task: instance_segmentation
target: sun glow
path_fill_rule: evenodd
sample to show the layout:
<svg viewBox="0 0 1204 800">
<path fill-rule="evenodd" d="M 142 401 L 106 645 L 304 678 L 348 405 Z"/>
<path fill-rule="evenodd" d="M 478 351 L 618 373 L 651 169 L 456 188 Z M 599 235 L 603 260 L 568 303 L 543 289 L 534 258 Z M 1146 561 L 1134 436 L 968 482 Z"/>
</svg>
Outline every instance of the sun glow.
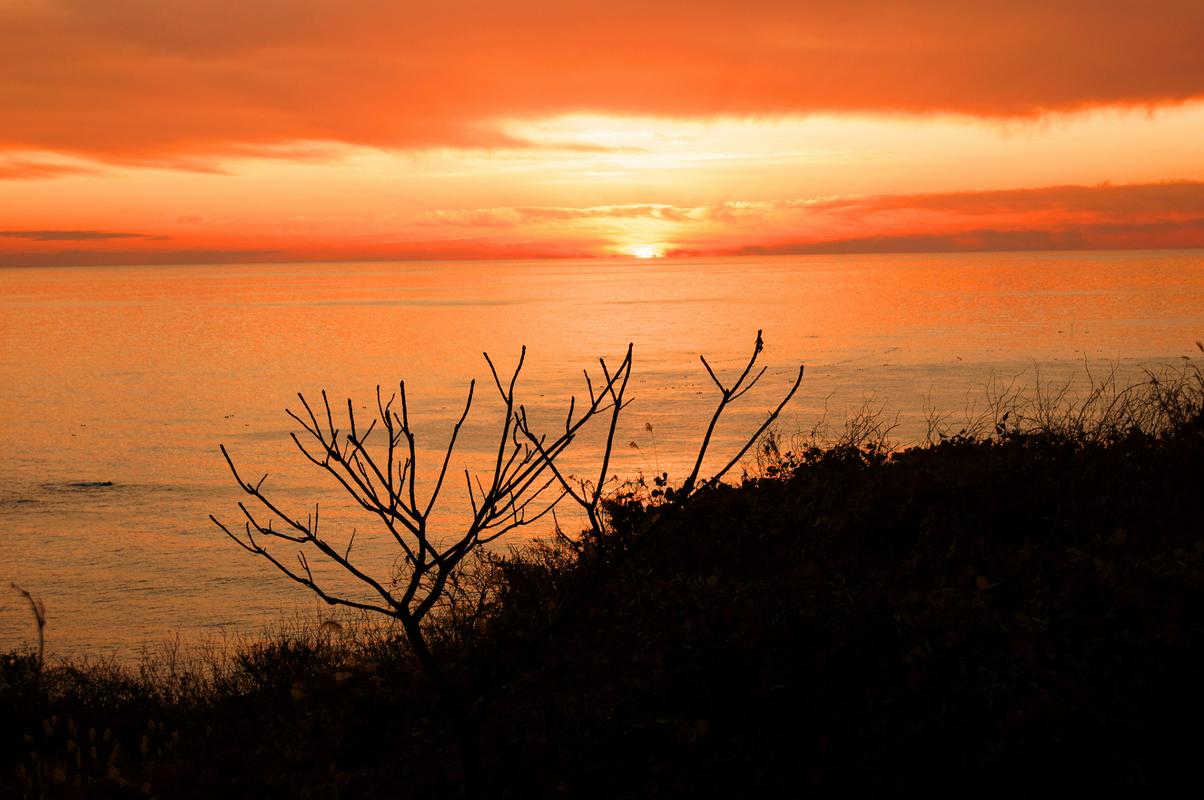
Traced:
<svg viewBox="0 0 1204 800">
<path fill-rule="evenodd" d="M 478 259 L 606 256 L 642 260 L 683 255 L 811 251 L 1036 248 L 1056 243 L 1108 248 L 1197 247 L 1203 242 L 1204 154 L 1197 142 L 1204 119 L 1204 101 L 1147 114 L 1101 108 L 1042 121 L 976 122 L 954 117 L 886 117 L 869 114 L 689 119 L 612 115 L 561 115 L 499 123 L 512 148 L 431 148 L 402 152 L 316 140 L 248 151 L 186 153 L 152 166 L 114 155 L 109 161 L 33 147 L 0 151 L 0 266 L 258 261 Z"/>
<path fill-rule="evenodd" d="M 644 259 L 658 258 L 664 256 L 664 246 L 656 244 L 635 244 L 625 248 L 627 254 L 635 258 Z"/>
</svg>

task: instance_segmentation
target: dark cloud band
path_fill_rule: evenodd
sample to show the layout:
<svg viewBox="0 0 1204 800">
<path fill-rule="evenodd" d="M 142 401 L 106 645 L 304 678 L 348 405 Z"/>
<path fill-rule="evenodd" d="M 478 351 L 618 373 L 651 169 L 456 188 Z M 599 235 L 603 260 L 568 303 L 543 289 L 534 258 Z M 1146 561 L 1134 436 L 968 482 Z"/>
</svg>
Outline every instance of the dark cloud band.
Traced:
<svg viewBox="0 0 1204 800">
<path fill-rule="evenodd" d="M 339 142 L 396 148 L 516 146 L 498 124 L 502 120 L 583 111 L 687 117 L 799 114 L 818 112 L 954 113 L 984 117 L 1023 117 L 1102 106 L 1150 107 L 1204 97 L 1204 4 L 1196 0 L 979 0 L 917 0 L 905 4 L 889 0 L 750 0 L 734 5 L 728 0 L 619 0 L 591 5 L 550 0 L 454 0 L 429 4 L 310 0 L 106 0 L 15 0 L 0 7 L 0 150 L 67 152 L 127 163 L 184 162 L 306 142 Z"/>
<path fill-rule="evenodd" d="M 115 232 L 88 230 L 0 230 L 0 238 L 21 239 L 46 242 L 53 241 L 65 241 L 78 242 L 101 241 L 124 239 L 160 239 L 164 238 L 137 233 Z"/>
</svg>

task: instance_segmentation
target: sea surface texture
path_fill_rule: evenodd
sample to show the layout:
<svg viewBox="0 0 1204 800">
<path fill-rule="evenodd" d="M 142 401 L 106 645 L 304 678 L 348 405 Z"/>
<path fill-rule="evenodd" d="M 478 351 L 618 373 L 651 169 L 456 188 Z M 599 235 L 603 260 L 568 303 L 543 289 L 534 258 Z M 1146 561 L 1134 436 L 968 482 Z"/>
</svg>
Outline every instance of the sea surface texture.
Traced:
<svg viewBox="0 0 1204 800">
<path fill-rule="evenodd" d="M 586 396 L 583 368 L 600 383 L 599 356 L 617 365 L 630 341 L 636 346 L 630 405 L 618 434 L 612 473 L 622 479 L 662 472 L 684 479 L 718 396 L 698 358 L 703 353 L 723 380 L 740 371 L 761 328 L 767 374 L 721 424 L 708 468 L 720 467 L 787 388 L 801 362 L 807 377 L 777 426 L 787 442 L 819 426 L 838 434 L 847 414 L 875 408 L 899 424 L 892 435 L 903 443 L 924 438 L 930 410 L 948 414 L 951 426 L 984 410 L 992 386 L 1083 387 L 1086 372 L 1135 380 L 1143 369 L 1182 365 L 1204 337 L 1204 252 L 1112 252 L 774 257 L 715 260 L 332 264 L 0 270 L 0 650 L 33 644 L 33 617 L 10 581 L 44 599 L 50 656 L 110 655 L 126 661 L 177 636 L 188 644 L 259 633 L 298 612 L 315 619 L 315 599 L 222 536 L 207 515 L 238 525 L 240 495 L 217 448 L 224 443 L 245 473 L 302 518 L 320 502 L 324 531 L 341 542 L 355 529 L 359 562 L 386 580 L 399 555 L 326 475 L 302 459 L 289 439 L 298 391 L 317 403 L 324 388 L 341 417 L 349 397 L 358 414 L 371 414 L 378 384 L 387 397 L 404 378 L 419 446 L 419 490 L 427 490 L 471 379 L 477 380 L 475 401 L 436 523 L 449 536 L 467 513 L 463 470 L 488 478 L 495 458 L 500 406 L 482 351 L 507 373 L 528 348 L 517 392 L 537 428 L 561 427 L 570 395 Z M 565 466 L 583 477 L 597 469 L 597 434 L 578 441 Z M 548 534 L 546 524 L 514 537 Z M 336 587 L 341 576 L 320 571 Z"/>
</svg>

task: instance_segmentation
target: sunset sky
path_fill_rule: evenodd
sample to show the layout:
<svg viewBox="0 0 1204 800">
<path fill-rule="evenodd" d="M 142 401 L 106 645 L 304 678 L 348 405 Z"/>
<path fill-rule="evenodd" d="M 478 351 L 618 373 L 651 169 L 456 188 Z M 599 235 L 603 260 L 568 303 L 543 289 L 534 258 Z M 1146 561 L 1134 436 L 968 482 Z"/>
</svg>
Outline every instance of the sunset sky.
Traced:
<svg viewBox="0 0 1204 800">
<path fill-rule="evenodd" d="M 1004 0 L 659 2 L 539 0 L 418 2 L 286 0 L 0 0 L 0 266 L 323 260 L 1089 248 L 1204 247 L 1204 4 L 1198 0 Z"/>
</svg>

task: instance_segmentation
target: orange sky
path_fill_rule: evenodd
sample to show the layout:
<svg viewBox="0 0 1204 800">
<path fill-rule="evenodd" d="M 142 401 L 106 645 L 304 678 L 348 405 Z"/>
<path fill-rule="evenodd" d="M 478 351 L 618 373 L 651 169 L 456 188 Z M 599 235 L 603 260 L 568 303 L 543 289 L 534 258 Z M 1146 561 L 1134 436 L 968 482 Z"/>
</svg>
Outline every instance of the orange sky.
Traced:
<svg viewBox="0 0 1204 800">
<path fill-rule="evenodd" d="M 1194 0 L 1103 2 L 812 0 L 540 2 L 318 2 L 314 0 L 0 0 L 0 265 L 495 257 L 1204 246 L 1204 3 Z"/>
</svg>

